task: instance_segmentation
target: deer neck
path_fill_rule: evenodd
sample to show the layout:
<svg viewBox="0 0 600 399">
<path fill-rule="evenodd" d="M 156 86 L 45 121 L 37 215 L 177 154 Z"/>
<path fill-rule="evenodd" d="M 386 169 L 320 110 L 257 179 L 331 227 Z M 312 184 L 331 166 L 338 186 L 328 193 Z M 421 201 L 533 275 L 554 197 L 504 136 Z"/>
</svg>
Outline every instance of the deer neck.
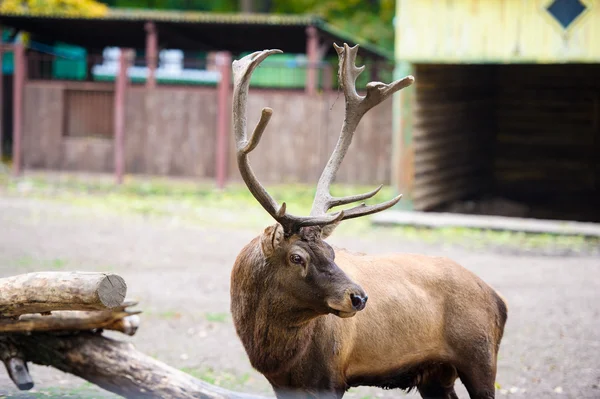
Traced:
<svg viewBox="0 0 600 399">
<path fill-rule="evenodd" d="M 274 284 L 270 279 L 268 273 L 262 273 L 266 269 L 251 262 L 244 265 L 237 262 L 233 272 L 243 274 L 245 278 L 232 278 L 232 313 L 237 332 L 244 346 L 252 364 L 257 370 L 266 375 L 274 375 L 284 373 L 291 368 L 306 355 L 314 336 L 318 315 L 313 311 L 290 305 L 290 301 L 286 294 L 273 289 Z"/>
</svg>

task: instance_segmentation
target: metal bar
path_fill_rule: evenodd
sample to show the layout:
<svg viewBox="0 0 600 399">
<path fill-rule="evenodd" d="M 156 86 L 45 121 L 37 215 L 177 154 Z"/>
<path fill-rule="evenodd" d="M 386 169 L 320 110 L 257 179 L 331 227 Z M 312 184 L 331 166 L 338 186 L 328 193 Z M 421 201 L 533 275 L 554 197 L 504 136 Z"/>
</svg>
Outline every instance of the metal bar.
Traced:
<svg viewBox="0 0 600 399">
<path fill-rule="evenodd" d="M 218 103 L 217 106 L 217 127 L 216 150 L 216 173 L 217 187 L 222 190 L 225 186 L 227 177 L 228 147 L 228 142 L 230 123 L 230 107 L 229 102 L 231 86 L 231 64 L 232 60 L 231 53 L 227 52 L 219 52 L 216 56 L 216 62 L 220 75 L 217 90 Z"/>
<path fill-rule="evenodd" d="M 128 82 L 127 72 L 129 61 L 129 56 L 130 50 L 121 48 L 119 59 L 119 68 L 115 83 L 114 120 L 114 151 L 115 175 L 117 184 L 123 183 L 124 165 L 124 134 L 125 112 L 125 99 Z"/>
<path fill-rule="evenodd" d="M 22 139 L 22 127 L 23 97 L 26 69 L 26 60 L 25 49 L 20 35 L 15 42 L 14 47 L 14 72 L 13 77 L 14 81 L 13 86 L 13 145 L 12 149 L 13 165 L 13 175 L 18 176 L 21 174 L 22 160 L 21 161 L 22 151 L 21 145 Z"/>
<path fill-rule="evenodd" d="M 318 55 L 319 47 L 317 29 L 311 26 L 306 28 L 307 43 L 306 44 L 307 60 L 306 83 L 305 90 L 306 94 L 311 95 L 316 94 L 317 80 L 317 73 Z"/>
<path fill-rule="evenodd" d="M 148 70 L 148 74 L 146 82 L 146 88 L 151 89 L 156 88 L 156 73 L 158 54 L 158 35 L 156 27 L 153 22 L 148 22 L 145 24 L 146 38 L 146 61 Z"/>
</svg>

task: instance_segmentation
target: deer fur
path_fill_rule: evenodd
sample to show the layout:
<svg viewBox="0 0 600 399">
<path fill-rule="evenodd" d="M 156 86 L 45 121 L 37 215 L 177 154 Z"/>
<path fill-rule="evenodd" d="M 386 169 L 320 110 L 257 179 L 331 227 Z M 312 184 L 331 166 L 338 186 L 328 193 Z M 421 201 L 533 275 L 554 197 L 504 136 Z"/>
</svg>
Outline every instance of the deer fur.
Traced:
<svg viewBox="0 0 600 399">
<path fill-rule="evenodd" d="M 386 388 L 418 389 L 424 397 L 454 398 L 453 382 L 459 375 L 473 398 L 494 398 L 497 354 L 507 315 L 506 303 L 495 291 L 474 274 L 447 258 L 410 254 L 375 256 L 351 253 L 343 249 L 335 249 L 335 264 L 354 282 L 361 286 L 369 295 L 367 307 L 351 317 L 341 318 L 333 314 L 306 308 L 300 303 L 294 303 L 293 292 L 287 287 L 281 289 L 281 278 L 299 281 L 304 279 L 301 268 L 284 271 L 292 266 L 281 261 L 282 256 L 276 254 L 278 250 L 286 254 L 299 241 L 313 245 L 316 251 L 329 252 L 329 247 L 321 238 L 317 227 L 304 227 L 300 233 L 286 238 L 278 225 L 269 228 L 245 247 L 237 257 L 231 276 L 231 309 L 236 330 L 249 356 L 252 366 L 265 375 L 279 397 L 289 396 L 340 397 L 352 386 L 368 385 Z"/>
<path fill-rule="evenodd" d="M 507 317 L 507 307 L 500 295 L 475 275 L 449 259 L 412 254 L 372 256 L 332 248 L 325 240 L 341 221 L 382 211 L 396 204 L 402 196 L 374 205 L 361 204 L 338 212 L 327 213 L 332 208 L 365 200 L 376 195 L 381 187 L 370 192 L 346 197 L 332 197 L 330 187 L 362 116 L 394 93 L 413 84 L 414 78 L 409 76 L 391 83 L 372 82 L 367 84 L 365 96 L 358 95 L 355 85 L 357 77 L 365 68 L 354 65 L 359 47 L 335 46 L 339 59 L 339 79 L 345 98 L 346 113 L 338 142 L 318 181 L 314 202 L 309 216 L 295 216 L 288 213 L 284 202 L 280 206 L 262 186 L 250 167 L 248 155 L 258 144 L 272 115 L 272 109 L 265 108 L 251 137 L 246 133 L 246 105 L 251 73 L 265 58 L 281 51 L 269 50 L 253 53 L 234 63 L 233 119 L 239 171 L 249 190 L 261 205 L 277 222 L 249 243 L 238 255 L 231 276 L 231 310 L 235 327 L 253 366 L 266 377 L 279 397 L 322 397 L 341 398 L 349 387 L 364 385 L 410 390 L 416 387 L 423 398 L 457 398 L 454 388 L 455 379 L 460 378 L 472 399 L 494 399 L 497 356 Z"/>
</svg>

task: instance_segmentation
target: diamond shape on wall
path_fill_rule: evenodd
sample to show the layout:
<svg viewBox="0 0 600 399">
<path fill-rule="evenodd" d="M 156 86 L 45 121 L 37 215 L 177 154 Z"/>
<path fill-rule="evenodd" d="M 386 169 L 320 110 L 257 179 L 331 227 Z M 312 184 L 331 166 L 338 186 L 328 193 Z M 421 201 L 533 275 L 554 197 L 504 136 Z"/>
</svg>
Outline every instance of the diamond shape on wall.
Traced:
<svg viewBox="0 0 600 399">
<path fill-rule="evenodd" d="M 581 14 L 583 14 L 588 7 L 579 0 L 554 0 L 546 9 L 551 16 L 566 30 Z"/>
</svg>

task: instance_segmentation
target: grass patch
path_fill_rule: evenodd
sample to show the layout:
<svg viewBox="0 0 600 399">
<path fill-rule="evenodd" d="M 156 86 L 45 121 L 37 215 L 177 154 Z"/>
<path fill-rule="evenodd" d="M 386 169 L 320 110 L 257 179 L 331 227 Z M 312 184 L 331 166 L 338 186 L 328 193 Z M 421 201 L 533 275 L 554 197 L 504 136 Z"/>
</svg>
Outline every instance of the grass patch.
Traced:
<svg viewBox="0 0 600 399">
<path fill-rule="evenodd" d="M 148 217 L 166 217 L 179 222 L 221 227 L 262 229 L 274 221 L 259 205 L 243 183 L 230 183 L 224 191 L 216 189 L 213 182 L 196 182 L 185 180 L 158 178 L 149 179 L 128 176 L 122 186 L 116 186 L 110 176 L 81 177 L 76 175 L 31 174 L 17 180 L 0 173 L 0 194 L 53 200 L 88 209 L 93 213 L 104 212 L 141 215 Z M 458 246 L 473 250 L 486 249 L 490 247 L 507 248 L 519 251 L 555 254 L 580 253 L 600 253 L 600 238 L 567 235 L 533 234 L 518 232 L 484 230 L 458 227 L 434 229 L 405 226 L 373 226 L 367 218 L 358 218 L 347 221 L 336 231 L 336 235 L 363 236 L 368 239 L 376 239 L 380 236 L 393 236 L 404 242 L 417 242 L 443 246 Z M 269 185 L 268 190 L 278 202 L 286 201 L 288 212 L 297 215 L 309 215 L 316 186 L 296 184 Z M 332 185 L 332 194 L 339 196 L 369 191 L 373 186 Z M 395 193 L 392 187 L 384 187 L 375 199 L 369 199 L 366 203 L 376 203 L 393 197 Z M 59 261 L 54 264 L 44 265 L 59 270 L 67 265 Z"/>
<path fill-rule="evenodd" d="M 230 316 L 228 313 L 222 312 L 210 313 L 210 312 L 204 314 L 205 319 L 209 322 L 220 323 L 224 323 L 229 321 Z"/>
<path fill-rule="evenodd" d="M 39 259 L 29 256 L 24 256 L 15 260 L 16 266 L 23 268 L 33 268 L 31 267 L 39 268 L 45 270 L 64 270 L 69 265 L 69 261 L 65 259 L 58 258 L 48 259 Z"/>
<path fill-rule="evenodd" d="M 168 311 L 163 311 L 158 313 L 158 318 L 170 320 L 175 319 L 180 319 L 182 315 L 179 312 L 170 310 Z"/>
<path fill-rule="evenodd" d="M 241 390 L 246 385 L 251 382 L 252 377 L 248 372 L 241 375 L 237 375 L 233 373 L 225 371 L 217 371 L 209 367 L 198 368 L 192 367 L 182 367 L 180 370 L 198 379 L 200 379 L 210 384 L 233 390 Z"/>
</svg>

